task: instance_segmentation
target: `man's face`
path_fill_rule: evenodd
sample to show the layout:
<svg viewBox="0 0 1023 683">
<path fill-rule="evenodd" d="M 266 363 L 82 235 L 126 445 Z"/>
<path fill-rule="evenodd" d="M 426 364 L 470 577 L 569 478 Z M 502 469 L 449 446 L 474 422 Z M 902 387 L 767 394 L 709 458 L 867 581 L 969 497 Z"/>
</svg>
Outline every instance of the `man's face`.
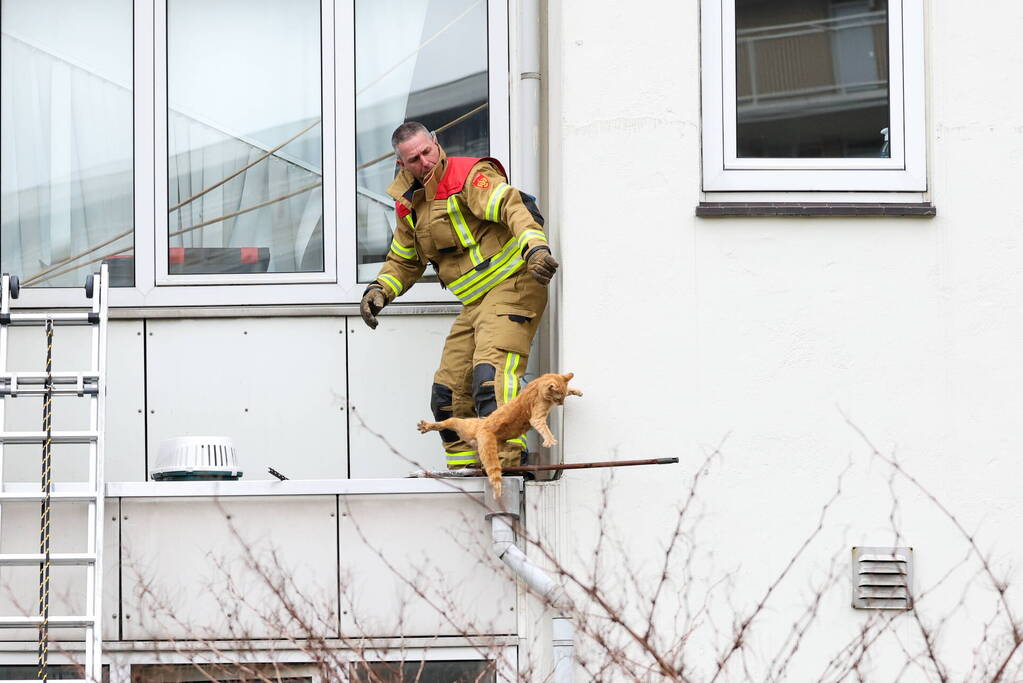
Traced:
<svg viewBox="0 0 1023 683">
<path fill-rule="evenodd" d="M 399 166 L 409 171 L 415 179 L 422 183 L 438 162 L 440 153 L 439 147 L 433 137 L 425 133 L 420 132 L 405 141 L 398 144 L 396 150 Z"/>
</svg>

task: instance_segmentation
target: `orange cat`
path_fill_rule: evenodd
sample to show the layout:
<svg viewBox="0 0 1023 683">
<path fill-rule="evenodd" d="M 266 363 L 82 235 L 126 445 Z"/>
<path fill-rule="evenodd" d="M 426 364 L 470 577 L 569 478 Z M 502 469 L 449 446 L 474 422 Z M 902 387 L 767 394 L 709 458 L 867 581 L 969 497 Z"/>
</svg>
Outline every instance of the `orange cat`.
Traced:
<svg viewBox="0 0 1023 683">
<path fill-rule="evenodd" d="M 528 383 L 516 398 L 501 406 L 486 418 L 451 418 L 435 423 L 420 421 L 417 426 L 421 433 L 446 429 L 455 431 L 461 439 L 476 446 L 484 469 L 493 487 L 495 498 L 501 498 L 501 467 L 498 456 L 498 443 L 521 436 L 531 426 L 536 429 L 543 438 L 543 446 L 548 447 L 557 443 L 546 422 L 547 417 L 554 405 L 562 405 L 568 395 L 582 396 L 582 391 L 568 388 L 568 382 L 574 377 L 573 373 L 564 374 L 548 373 Z"/>
</svg>

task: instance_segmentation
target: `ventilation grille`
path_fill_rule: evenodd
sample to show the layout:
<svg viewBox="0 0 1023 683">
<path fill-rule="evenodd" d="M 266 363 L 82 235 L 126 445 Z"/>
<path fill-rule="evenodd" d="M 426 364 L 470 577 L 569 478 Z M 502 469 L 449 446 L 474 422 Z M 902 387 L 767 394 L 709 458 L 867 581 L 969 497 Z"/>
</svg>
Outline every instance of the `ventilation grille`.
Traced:
<svg viewBox="0 0 1023 683">
<path fill-rule="evenodd" d="M 852 554 L 853 607 L 859 609 L 878 609 L 907 610 L 912 608 L 912 559 L 913 549 L 909 547 L 898 548 L 884 547 L 853 547 Z"/>
</svg>

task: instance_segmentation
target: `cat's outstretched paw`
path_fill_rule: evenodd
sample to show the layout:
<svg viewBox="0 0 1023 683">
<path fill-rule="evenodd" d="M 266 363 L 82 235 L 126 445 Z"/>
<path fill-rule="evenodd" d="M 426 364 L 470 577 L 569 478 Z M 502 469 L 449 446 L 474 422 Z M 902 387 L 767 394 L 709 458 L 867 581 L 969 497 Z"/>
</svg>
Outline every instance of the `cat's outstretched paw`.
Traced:
<svg viewBox="0 0 1023 683">
<path fill-rule="evenodd" d="M 551 447 L 557 444 L 557 440 L 553 438 L 549 439 L 544 439 L 543 443 L 542 444 L 543 447 Z"/>
<path fill-rule="evenodd" d="M 417 428 L 419 432 L 424 434 L 430 431 L 431 424 L 425 421 L 426 420 L 422 420 L 417 424 Z"/>
</svg>

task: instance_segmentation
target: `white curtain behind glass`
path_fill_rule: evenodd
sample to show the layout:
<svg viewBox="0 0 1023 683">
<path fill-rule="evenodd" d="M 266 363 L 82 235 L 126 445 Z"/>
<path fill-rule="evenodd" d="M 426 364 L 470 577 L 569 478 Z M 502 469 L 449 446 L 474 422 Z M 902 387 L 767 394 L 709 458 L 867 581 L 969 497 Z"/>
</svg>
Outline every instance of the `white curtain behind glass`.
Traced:
<svg viewBox="0 0 1023 683">
<path fill-rule="evenodd" d="M 306 272 L 323 270 L 321 90 L 319 0 L 168 0 L 168 186 L 170 246 L 190 248 L 264 247 L 269 250 L 269 272 Z M 211 191 L 203 192 L 307 128 L 297 140 Z M 217 272 L 214 265 L 202 272 Z"/>
<path fill-rule="evenodd" d="M 5 3 L 0 48 L 0 196 L 0 259 L 4 271 L 19 274 L 24 282 L 36 274 L 125 232 L 126 237 L 55 270 L 51 274 L 79 265 L 79 270 L 30 284 L 49 286 L 78 286 L 96 266 L 82 263 L 133 246 L 131 42 L 131 4 L 123 0 L 86 0 L 70 5 L 49 0 L 30 3 Z"/>
</svg>

